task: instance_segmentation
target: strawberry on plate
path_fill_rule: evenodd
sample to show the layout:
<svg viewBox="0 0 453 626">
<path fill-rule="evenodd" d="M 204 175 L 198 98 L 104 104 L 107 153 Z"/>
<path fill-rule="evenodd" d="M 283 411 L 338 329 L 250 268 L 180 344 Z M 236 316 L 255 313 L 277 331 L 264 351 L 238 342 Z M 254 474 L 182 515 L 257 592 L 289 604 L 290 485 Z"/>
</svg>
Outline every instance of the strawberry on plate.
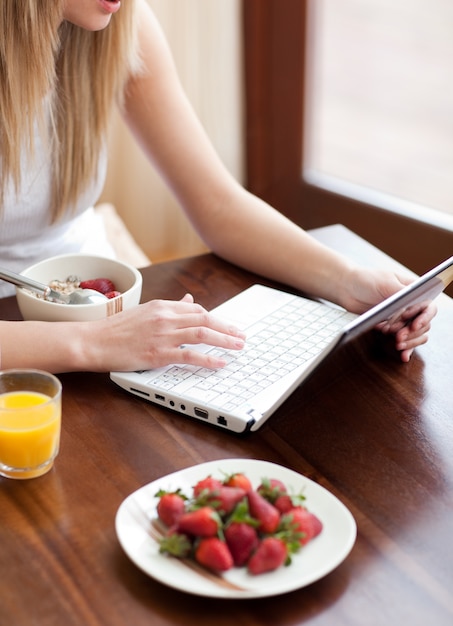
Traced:
<svg viewBox="0 0 453 626">
<path fill-rule="evenodd" d="M 222 484 L 221 480 L 218 479 L 211 476 L 208 476 L 199 480 L 193 487 L 193 494 L 196 498 L 203 492 L 209 492 L 219 488 Z"/>
<path fill-rule="evenodd" d="M 247 568 L 250 573 L 256 575 L 275 570 L 284 564 L 288 556 L 287 548 L 284 541 L 276 537 L 270 536 L 263 539 L 256 550 L 247 563 Z"/>
<path fill-rule="evenodd" d="M 160 489 L 156 496 L 160 498 L 157 507 L 158 516 L 165 525 L 170 527 L 176 524 L 180 518 L 185 513 L 186 499 L 181 493 L 180 490 L 173 492 L 166 492 Z"/>
<path fill-rule="evenodd" d="M 300 540 L 300 545 L 305 545 L 322 532 L 323 525 L 317 516 L 301 506 L 297 506 L 290 510 L 286 514 L 291 521 L 291 523 L 293 530 L 301 535 Z"/>
<path fill-rule="evenodd" d="M 246 522 L 233 522 L 224 530 L 225 539 L 234 560 L 234 565 L 239 567 L 246 564 L 252 554 L 259 544 L 258 534 L 255 528 Z"/>
<path fill-rule="evenodd" d="M 212 536 L 216 535 L 221 525 L 221 521 L 218 513 L 209 506 L 205 506 L 185 513 L 179 518 L 177 525 L 178 532 L 186 533 L 190 535 L 202 537 Z"/>
<path fill-rule="evenodd" d="M 247 493 L 250 514 L 259 521 L 259 530 L 263 533 L 274 533 L 279 525 L 280 519 L 280 512 L 267 500 L 257 491 L 252 490 Z"/>
<path fill-rule="evenodd" d="M 209 492 L 200 496 L 200 502 L 207 504 L 218 511 L 221 516 L 229 515 L 233 510 L 240 501 L 244 499 L 246 492 L 244 489 L 237 487 L 230 487 L 222 484 L 220 487 L 216 488 Z"/>
<path fill-rule="evenodd" d="M 249 478 L 244 474 L 239 472 L 228 475 L 225 479 L 223 483 L 227 486 L 234 487 L 238 487 L 248 492 L 252 488 L 252 484 Z"/>
<path fill-rule="evenodd" d="M 207 568 L 214 571 L 226 571 L 232 568 L 234 564 L 232 556 L 226 543 L 218 537 L 208 537 L 200 540 L 195 550 L 194 558 L 197 562 Z"/>
</svg>

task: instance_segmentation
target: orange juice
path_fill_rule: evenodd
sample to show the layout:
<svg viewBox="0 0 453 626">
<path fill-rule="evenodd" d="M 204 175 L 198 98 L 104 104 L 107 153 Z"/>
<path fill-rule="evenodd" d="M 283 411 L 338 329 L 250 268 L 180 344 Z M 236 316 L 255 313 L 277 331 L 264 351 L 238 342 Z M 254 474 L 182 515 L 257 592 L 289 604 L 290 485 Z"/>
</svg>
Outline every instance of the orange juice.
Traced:
<svg viewBox="0 0 453 626">
<path fill-rule="evenodd" d="M 58 451 L 61 419 L 61 404 L 51 397 L 39 392 L 31 391 L 14 391 L 0 394 L 0 457 L 1 473 L 18 477 L 29 478 L 40 475 L 49 470 Z M 21 476 L 15 476 L 19 472 Z"/>
</svg>

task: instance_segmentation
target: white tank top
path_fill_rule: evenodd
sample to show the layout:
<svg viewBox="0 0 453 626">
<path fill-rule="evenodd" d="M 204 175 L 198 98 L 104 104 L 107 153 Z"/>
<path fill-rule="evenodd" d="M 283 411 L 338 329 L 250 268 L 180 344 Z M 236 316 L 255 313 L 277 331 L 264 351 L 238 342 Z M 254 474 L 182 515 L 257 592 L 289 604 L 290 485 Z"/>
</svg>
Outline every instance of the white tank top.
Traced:
<svg viewBox="0 0 453 626">
<path fill-rule="evenodd" d="M 36 141 L 36 153 L 33 160 L 24 156 L 22 163 L 22 176 L 20 190 L 16 195 L 12 184 L 7 186 L 4 204 L 0 214 L 0 266 L 18 273 L 30 265 L 50 256 L 73 252 L 93 253 L 106 256 L 114 256 L 113 250 L 108 242 L 102 220 L 94 211 L 92 207 L 100 196 L 105 180 L 107 164 L 107 153 L 103 153 L 98 166 L 98 174 L 89 187 L 80 197 L 74 212 L 55 224 L 51 224 L 50 205 L 50 197 L 52 168 L 51 157 L 47 152 L 38 135 Z M 15 294 L 14 286 L 0 280 L 0 298 Z"/>
</svg>

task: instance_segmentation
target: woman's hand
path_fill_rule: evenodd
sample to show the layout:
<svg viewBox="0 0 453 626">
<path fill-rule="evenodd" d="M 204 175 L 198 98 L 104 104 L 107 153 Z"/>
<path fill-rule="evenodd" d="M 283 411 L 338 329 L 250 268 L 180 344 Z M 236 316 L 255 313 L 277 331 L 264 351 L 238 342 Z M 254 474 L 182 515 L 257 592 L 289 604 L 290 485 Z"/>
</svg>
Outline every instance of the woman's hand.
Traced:
<svg viewBox="0 0 453 626">
<path fill-rule="evenodd" d="M 349 310 L 356 313 L 362 313 L 395 293 L 412 282 L 412 278 L 387 271 L 381 271 L 362 268 L 353 268 L 347 284 L 351 286 L 342 304 Z M 401 361 L 408 362 L 415 348 L 427 342 L 432 320 L 437 312 L 437 306 L 432 302 L 428 301 L 415 306 L 407 308 L 402 315 L 395 319 L 378 325 L 378 329 L 384 334 L 395 334 L 395 347 L 400 353 Z"/>
<path fill-rule="evenodd" d="M 395 321 L 385 322 L 377 327 L 385 334 L 395 334 L 395 347 L 400 352 L 401 358 L 405 362 L 409 361 L 414 349 L 428 340 L 428 331 L 430 330 L 431 322 L 437 311 L 436 305 L 432 302 L 428 301 L 412 307 L 408 307 Z"/>
<path fill-rule="evenodd" d="M 89 345 L 90 369 L 100 371 L 152 369 L 173 363 L 187 364 L 214 369 L 222 367 L 226 364 L 223 359 L 191 349 L 190 345 L 202 343 L 231 350 L 243 349 L 245 336 L 240 330 L 216 318 L 200 305 L 194 303 L 193 297 L 187 293 L 180 301 L 153 300 L 100 321 L 90 329 L 91 341 L 83 340 L 84 349 Z"/>
</svg>

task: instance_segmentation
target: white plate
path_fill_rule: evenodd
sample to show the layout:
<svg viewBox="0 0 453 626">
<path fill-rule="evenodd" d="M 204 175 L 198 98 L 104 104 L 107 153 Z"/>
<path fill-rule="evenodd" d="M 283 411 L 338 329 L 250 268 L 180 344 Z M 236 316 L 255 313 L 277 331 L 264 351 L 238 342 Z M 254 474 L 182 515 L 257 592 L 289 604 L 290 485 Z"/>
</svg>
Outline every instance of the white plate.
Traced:
<svg viewBox="0 0 453 626">
<path fill-rule="evenodd" d="M 339 565 L 351 551 L 356 537 L 356 524 L 349 510 L 329 491 L 306 477 L 277 464 L 251 459 L 224 459 L 200 464 L 165 476 L 139 489 L 126 498 L 119 508 L 116 517 L 116 532 L 121 545 L 131 560 L 147 574 L 164 584 L 182 591 L 202 596 L 224 598 L 256 598 L 282 594 L 305 586 L 323 577 Z M 306 497 L 305 504 L 309 510 L 318 516 L 323 524 L 323 532 L 292 557 L 292 563 L 273 572 L 255 576 L 248 574 L 246 568 L 234 568 L 221 575 L 210 574 L 200 568 L 192 567 L 185 562 L 159 553 L 159 544 L 152 528 L 151 520 L 157 517 L 156 508 L 158 500 L 155 496 L 159 489 L 170 490 L 181 488 L 188 496 L 198 480 L 210 475 L 221 478 L 235 472 L 244 472 L 256 488 L 263 478 L 276 478 L 283 481 L 292 494 L 303 492 Z"/>
</svg>

